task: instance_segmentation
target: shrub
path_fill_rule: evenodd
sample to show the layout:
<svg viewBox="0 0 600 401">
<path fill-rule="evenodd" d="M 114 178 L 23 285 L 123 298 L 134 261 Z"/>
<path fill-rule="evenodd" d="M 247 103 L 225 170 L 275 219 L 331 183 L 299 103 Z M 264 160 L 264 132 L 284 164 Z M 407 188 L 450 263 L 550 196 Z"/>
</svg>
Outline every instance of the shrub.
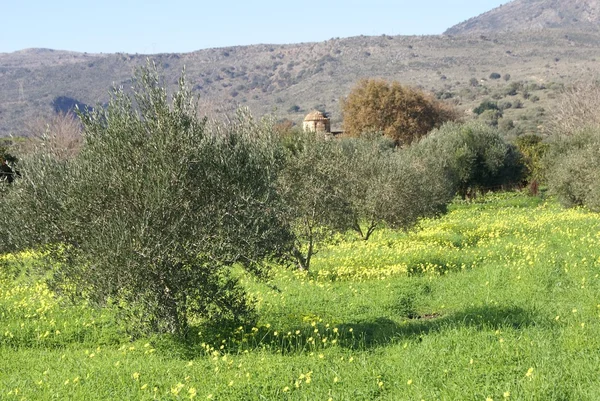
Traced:
<svg viewBox="0 0 600 401">
<path fill-rule="evenodd" d="M 600 106 L 600 86 L 598 82 L 576 85 L 564 91 L 551 114 L 553 118 L 548 121 L 545 127 L 546 133 L 550 134 L 550 139 L 544 166 L 550 192 L 556 195 L 565 206 L 572 206 L 585 205 L 596 211 L 600 211 L 600 118 L 597 111 Z"/>
<path fill-rule="evenodd" d="M 504 116 L 501 110 L 485 110 L 484 112 L 479 115 L 479 120 L 480 120 L 491 126 L 497 127 L 500 119 Z"/>
<path fill-rule="evenodd" d="M 453 183 L 455 191 L 463 197 L 472 196 L 481 191 L 498 189 L 519 184 L 524 176 L 524 167 L 521 155 L 515 147 L 507 143 L 502 137 L 498 129 L 480 122 L 472 122 L 465 124 L 449 123 L 434 131 L 416 146 L 423 159 L 433 159 L 447 169 Z"/>
<path fill-rule="evenodd" d="M 564 206 L 570 207 L 587 205 L 591 210 L 600 211 L 600 128 L 588 127 L 577 132 L 573 132 L 567 136 L 554 136 L 550 143 L 545 162 L 549 192 L 556 195 Z"/>
<path fill-rule="evenodd" d="M 532 134 L 528 134 L 517 137 L 515 144 L 523 156 L 523 160 L 527 170 L 527 176 L 526 178 L 528 182 L 540 182 L 544 180 L 544 173 L 543 160 L 548 147 L 547 143 L 543 142 L 543 136 Z"/>
<path fill-rule="evenodd" d="M 486 111 L 488 110 L 499 111 L 500 109 L 497 103 L 489 100 L 485 100 L 477 107 L 473 109 L 473 112 L 478 115 L 480 115 Z"/>
<path fill-rule="evenodd" d="M 83 140 L 81 132 L 81 124 L 78 117 L 72 113 L 56 113 L 48 119 L 37 119 L 33 121 L 27 126 L 28 138 L 19 145 L 19 151 L 23 154 L 33 153 L 37 147 L 42 146 L 49 146 L 53 149 L 54 155 L 60 158 L 70 159 L 76 155 L 80 150 L 83 144 Z"/>
<path fill-rule="evenodd" d="M 498 127 L 500 131 L 504 133 L 508 133 L 514 129 L 515 129 L 514 121 L 511 119 L 506 118 L 502 118 L 498 123 Z"/>
<path fill-rule="evenodd" d="M 396 82 L 389 83 L 383 80 L 370 80 L 366 79 L 359 82 L 356 86 L 342 103 L 342 109 L 344 117 L 343 126 L 345 131 L 348 135 L 356 137 L 369 132 L 381 132 L 393 140 L 399 145 L 407 145 L 425 135 L 434 128 L 441 126 L 444 122 L 457 119 L 457 114 L 453 109 L 419 90 L 405 87 Z"/>
<path fill-rule="evenodd" d="M 292 236 L 278 217 L 279 202 L 274 183 L 282 161 L 269 126 L 255 122 L 247 113 L 239 113 L 237 119 L 227 125 L 211 125 L 197 117 L 196 105 L 182 78 L 178 92 L 174 93 L 170 103 L 154 66 L 137 72 L 133 96 L 116 88 L 106 109 L 99 108 L 87 115 L 82 115 L 84 145 L 72 159 L 57 157 L 51 148 L 43 147 L 23 165 L 24 179 L 8 193 L 2 205 L 1 222 L 15 224 L 19 229 L 2 240 L 2 250 L 33 248 L 43 249 L 51 271 L 50 285 L 55 290 L 86 298 L 99 305 L 114 302 L 124 306 L 130 318 L 134 317 L 154 331 L 185 333 L 189 314 L 196 318 L 245 320 L 253 317 L 252 303 L 230 270 L 234 264 L 260 276 L 266 271 L 262 261 L 280 258 L 287 250 Z"/>
<path fill-rule="evenodd" d="M 594 128 L 600 126 L 600 98 L 600 82 L 587 83 L 575 85 L 565 90 L 562 90 L 562 94 L 551 111 L 552 118 L 545 124 L 545 133 L 554 136 L 573 135 L 589 127 Z"/>
</svg>

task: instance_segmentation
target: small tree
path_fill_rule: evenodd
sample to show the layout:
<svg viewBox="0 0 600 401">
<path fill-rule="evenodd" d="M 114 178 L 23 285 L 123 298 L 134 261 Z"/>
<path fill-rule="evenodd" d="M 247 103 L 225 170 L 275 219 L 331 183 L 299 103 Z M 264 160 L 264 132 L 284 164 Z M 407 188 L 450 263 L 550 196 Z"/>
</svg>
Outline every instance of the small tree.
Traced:
<svg viewBox="0 0 600 401">
<path fill-rule="evenodd" d="M 600 135 L 600 119 L 597 112 L 600 102 L 600 85 L 597 81 L 592 83 L 576 85 L 564 91 L 552 113 L 553 118 L 548 121 L 545 126 L 546 133 L 550 134 L 547 151 L 544 160 L 544 171 L 550 192 L 556 195 L 564 206 L 575 206 L 584 205 L 595 211 L 600 211 Z"/>
<path fill-rule="evenodd" d="M 580 133 L 582 129 L 600 127 L 600 115 L 597 110 L 600 110 L 600 82 L 593 82 L 578 84 L 564 90 L 558 101 L 551 111 L 552 118 L 548 119 L 544 127 L 545 133 L 556 137 L 563 136 L 568 136 Z"/>
<path fill-rule="evenodd" d="M 342 109 L 344 117 L 343 127 L 346 133 L 351 136 L 357 137 L 370 132 L 380 132 L 395 141 L 396 145 L 407 145 L 427 134 L 431 130 L 440 126 L 445 122 L 456 119 L 457 115 L 453 109 L 430 96 L 418 90 L 405 87 L 396 82 L 389 83 L 382 80 L 366 79 L 359 82 L 356 86 L 342 103 Z"/>
<path fill-rule="evenodd" d="M 279 178 L 279 190 L 286 204 L 285 218 L 293 228 L 296 235 L 296 241 L 292 254 L 301 270 L 308 270 L 318 243 L 335 232 L 345 231 L 350 228 L 353 220 L 351 207 L 345 191 L 347 187 L 347 160 L 337 142 L 325 139 L 322 134 L 298 132 L 293 136 L 285 141 L 288 152 L 287 162 Z"/>
<path fill-rule="evenodd" d="M 586 127 L 577 132 L 572 132 L 567 136 L 552 136 L 545 159 L 546 176 L 550 193 L 555 194 L 563 205 L 569 207 L 584 205 L 595 211 L 600 211 L 600 152 L 600 128 Z"/>
<path fill-rule="evenodd" d="M 78 117 L 73 112 L 67 113 L 57 113 L 47 119 L 36 119 L 27 125 L 28 138 L 20 144 L 20 149 L 21 153 L 25 154 L 33 152 L 38 147 L 42 146 L 51 147 L 54 154 L 61 158 L 72 158 L 80 151 L 83 145 L 82 126 Z"/>
<path fill-rule="evenodd" d="M 108 107 L 82 116 L 84 144 L 80 152 L 70 159 L 56 157 L 51 148 L 43 147 L 23 165 L 24 177 L 1 205 L 3 222 L 17 222 L 19 229 L 3 240 L 3 250 L 29 247 L 42 248 L 52 267 L 51 288 L 90 299 L 100 305 L 109 302 L 120 302 L 127 312 L 155 331 L 185 333 L 189 315 L 211 319 L 252 319 L 251 301 L 230 271 L 231 266 L 238 265 L 260 276 L 265 270 L 262 261 L 279 257 L 287 252 L 292 236 L 279 218 L 279 199 L 274 184 L 283 159 L 269 126 L 254 122 L 247 113 L 242 113 L 229 125 L 211 125 L 196 116 L 196 105 L 182 78 L 179 89 L 170 100 L 154 68 L 144 68 L 137 74 L 133 96 L 120 89 L 115 90 Z"/>
<path fill-rule="evenodd" d="M 352 227 L 364 240 L 368 240 L 375 230 L 382 225 L 399 229 L 407 229 L 414 225 L 419 218 L 434 216 L 445 210 L 445 205 L 453 199 L 452 186 L 439 165 L 428 164 L 411 153 L 410 147 L 406 149 L 394 149 L 392 142 L 374 138 L 359 138 L 342 141 L 347 157 L 347 187 L 345 191 L 353 216 Z"/>
<path fill-rule="evenodd" d="M 341 140 L 329 140 L 317 133 L 299 133 L 295 138 L 294 146 L 286 142 L 289 153 L 287 164 L 280 178 L 280 190 L 287 204 L 286 217 L 295 230 L 297 241 L 293 254 L 301 269 L 308 269 L 318 244 L 333 233 L 354 230 L 366 241 L 378 227 L 384 224 L 394 228 L 407 229 L 416 223 L 419 218 L 434 215 L 444 211 L 446 205 L 454 196 L 452 183 L 445 175 L 444 168 L 440 163 L 424 161 L 407 150 L 395 150 L 392 141 L 381 138 L 349 138 Z"/>
<path fill-rule="evenodd" d="M 544 169 L 543 162 L 545 154 L 548 149 L 548 143 L 543 142 L 543 138 L 539 135 L 532 134 L 520 135 L 515 141 L 515 144 L 523 156 L 523 158 L 527 171 L 527 176 L 526 178 L 529 183 L 539 183 L 544 180 Z"/>
<path fill-rule="evenodd" d="M 496 128 L 480 122 L 471 122 L 466 124 L 449 123 L 432 133 L 415 147 L 415 152 L 419 151 L 423 159 L 438 159 L 448 171 L 454 183 L 456 192 L 464 198 L 474 195 L 479 191 L 488 190 L 519 184 L 522 180 L 525 171 L 521 154 L 515 147 L 507 143 Z"/>
</svg>

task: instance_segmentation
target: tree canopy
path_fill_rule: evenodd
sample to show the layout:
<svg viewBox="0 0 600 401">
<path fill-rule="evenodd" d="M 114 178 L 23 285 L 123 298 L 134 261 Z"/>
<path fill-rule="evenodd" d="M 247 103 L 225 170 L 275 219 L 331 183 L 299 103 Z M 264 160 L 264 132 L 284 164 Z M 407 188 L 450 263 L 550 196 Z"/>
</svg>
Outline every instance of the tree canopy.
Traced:
<svg viewBox="0 0 600 401">
<path fill-rule="evenodd" d="M 395 81 L 390 83 L 379 79 L 365 79 L 360 81 L 342 103 L 342 110 L 344 118 L 343 127 L 346 133 L 351 136 L 357 137 L 367 133 L 380 132 L 395 141 L 396 145 L 407 145 L 422 137 L 435 128 L 440 127 L 443 123 L 457 118 L 457 114 L 452 108 L 417 89 L 406 87 Z"/>
<path fill-rule="evenodd" d="M 236 119 L 225 125 L 210 124 L 197 116 L 196 102 L 181 78 L 179 91 L 169 96 L 153 66 L 137 72 L 133 94 L 116 88 L 108 105 L 81 116 L 83 127 L 83 147 L 73 158 L 63 158 L 49 147 L 40 146 L 38 153 L 23 161 L 24 178 L 8 192 L 0 205 L 0 221 L 19 227 L 0 239 L 2 251 L 21 249 L 41 249 L 48 269 L 49 285 L 57 292 L 85 298 L 96 305 L 115 303 L 122 306 L 128 322 L 136 321 L 153 331 L 184 333 L 190 316 L 219 321 L 226 319 L 241 321 L 253 318 L 252 303 L 230 269 L 237 266 L 261 276 L 267 267 L 264 261 L 287 255 L 292 235 L 278 216 L 279 202 L 275 182 L 283 157 L 275 141 L 270 125 L 255 121 L 246 113 L 239 113 Z"/>
</svg>

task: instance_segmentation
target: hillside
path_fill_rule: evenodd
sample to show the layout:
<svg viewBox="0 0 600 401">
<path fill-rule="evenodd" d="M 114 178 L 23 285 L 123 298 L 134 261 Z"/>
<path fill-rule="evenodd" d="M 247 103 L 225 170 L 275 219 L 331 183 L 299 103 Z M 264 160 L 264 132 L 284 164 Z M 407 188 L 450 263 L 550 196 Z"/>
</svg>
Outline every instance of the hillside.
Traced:
<svg viewBox="0 0 600 401">
<path fill-rule="evenodd" d="M 504 118 L 509 126 L 517 126 L 521 132 L 534 132 L 541 125 L 562 87 L 576 81 L 597 79 L 596 62 L 600 57 L 600 32 L 580 29 L 546 29 L 542 32 L 495 32 L 500 29 L 487 20 L 508 26 L 505 18 L 529 18 L 543 8 L 563 15 L 563 20 L 573 19 L 576 11 L 580 21 L 596 21 L 597 1 L 576 0 L 562 4 L 557 1 L 517 0 L 463 24 L 462 32 L 473 32 L 486 25 L 493 31 L 478 35 L 394 36 L 335 38 L 323 42 L 282 45 L 259 45 L 209 49 L 183 54 L 160 54 L 149 56 L 162 69 L 166 85 L 174 87 L 184 66 L 188 82 L 200 99 L 200 113 L 219 117 L 231 113 L 239 106 L 248 106 L 255 115 L 273 114 L 280 119 L 287 118 L 299 124 L 306 113 L 314 109 L 326 110 L 331 114 L 333 128 L 339 128 L 342 120 L 339 102 L 361 78 L 378 77 L 393 80 L 431 92 L 468 113 L 483 101 L 489 99 L 505 105 Z M 146 63 L 148 55 L 130 54 L 91 54 L 42 49 L 29 49 L 12 53 L 0 53 L 0 136 L 29 135 L 37 119 L 44 120 L 57 111 L 67 110 L 76 104 L 95 106 L 107 103 L 112 85 L 128 87 L 134 69 Z M 447 32 L 460 32 L 456 26 Z"/>
<path fill-rule="evenodd" d="M 557 28 L 573 30 L 589 30 L 597 31 L 600 26 L 600 1 L 596 0 L 515 0 L 483 14 L 466 21 L 448 29 L 444 34 L 449 35 L 476 34 L 485 33 L 538 31 L 548 28 Z"/>
</svg>

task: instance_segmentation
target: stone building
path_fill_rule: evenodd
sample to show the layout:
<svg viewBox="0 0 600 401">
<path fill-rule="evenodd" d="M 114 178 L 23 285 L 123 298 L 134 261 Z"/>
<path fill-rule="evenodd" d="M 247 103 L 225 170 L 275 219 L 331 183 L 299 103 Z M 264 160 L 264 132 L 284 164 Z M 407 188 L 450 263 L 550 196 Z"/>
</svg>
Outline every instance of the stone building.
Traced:
<svg viewBox="0 0 600 401">
<path fill-rule="evenodd" d="M 306 132 L 331 133 L 331 127 L 330 120 L 324 113 L 315 110 L 308 114 L 305 118 L 303 124 L 303 130 Z"/>
</svg>

